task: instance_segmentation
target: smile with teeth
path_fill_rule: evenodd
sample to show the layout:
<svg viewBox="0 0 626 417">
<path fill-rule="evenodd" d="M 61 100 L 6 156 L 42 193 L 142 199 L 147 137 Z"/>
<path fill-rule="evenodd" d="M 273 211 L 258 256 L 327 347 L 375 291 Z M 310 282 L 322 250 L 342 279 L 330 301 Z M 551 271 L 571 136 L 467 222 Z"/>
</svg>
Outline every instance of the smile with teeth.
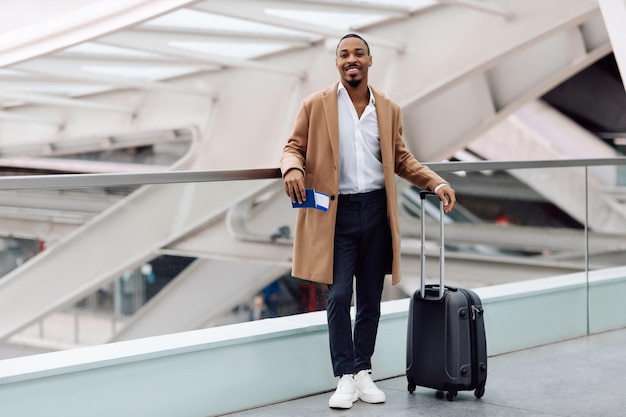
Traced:
<svg viewBox="0 0 626 417">
<path fill-rule="evenodd" d="M 360 68 L 358 67 L 350 67 L 346 69 L 346 73 L 351 74 L 355 74 L 359 72 L 360 70 Z"/>
</svg>

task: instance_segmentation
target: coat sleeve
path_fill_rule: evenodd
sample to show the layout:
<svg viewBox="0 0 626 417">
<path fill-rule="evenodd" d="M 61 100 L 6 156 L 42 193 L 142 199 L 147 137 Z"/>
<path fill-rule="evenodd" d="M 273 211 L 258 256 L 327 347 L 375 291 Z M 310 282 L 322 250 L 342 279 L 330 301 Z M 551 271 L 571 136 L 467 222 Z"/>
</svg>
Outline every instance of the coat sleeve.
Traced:
<svg viewBox="0 0 626 417">
<path fill-rule="evenodd" d="M 395 119 L 394 123 L 395 169 L 396 174 L 413 184 L 423 189 L 434 190 L 436 186 L 447 182 L 428 167 L 422 165 L 406 147 L 402 137 L 403 131 L 403 127 L 402 114 L 399 107 L 394 106 Z"/>
<path fill-rule="evenodd" d="M 283 149 L 282 155 L 280 161 L 280 169 L 283 176 L 291 169 L 298 169 L 305 173 L 305 163 L 308 144 L 309 118 L 308 109 L 303 101 L 297 114 L 293 130 L 286 144 Z"/>
</svg>

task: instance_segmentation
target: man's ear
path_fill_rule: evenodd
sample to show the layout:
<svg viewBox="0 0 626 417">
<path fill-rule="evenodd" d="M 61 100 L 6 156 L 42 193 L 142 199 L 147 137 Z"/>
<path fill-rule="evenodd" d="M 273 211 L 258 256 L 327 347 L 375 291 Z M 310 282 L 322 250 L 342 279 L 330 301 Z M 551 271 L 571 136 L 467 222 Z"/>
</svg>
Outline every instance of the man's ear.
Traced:
<svg viewBox="0 0 626 417">
<path fill-rule="evenodd" d="M 373 63 L 371 54 L 369 57 L 369 65 L 367 66 L 371 67 Z"/>
</svg>

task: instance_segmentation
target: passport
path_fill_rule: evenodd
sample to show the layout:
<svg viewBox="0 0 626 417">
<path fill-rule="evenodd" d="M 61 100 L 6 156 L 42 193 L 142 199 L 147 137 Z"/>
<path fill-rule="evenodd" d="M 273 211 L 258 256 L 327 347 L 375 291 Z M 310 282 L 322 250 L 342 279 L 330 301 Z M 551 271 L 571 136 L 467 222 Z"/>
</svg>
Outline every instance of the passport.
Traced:
<svg viewBox="0 0 626 417">
<path fill-rule="evenodd" d="M 328 212 L 329 200 L 329 195 L 316 191 L 309 187 L 306 191 L 306 199 L 301 203 L 296 202 L 291 204 L 293 208 L 312 208 L 320 210 L 324 212 Z"/>
</svg>

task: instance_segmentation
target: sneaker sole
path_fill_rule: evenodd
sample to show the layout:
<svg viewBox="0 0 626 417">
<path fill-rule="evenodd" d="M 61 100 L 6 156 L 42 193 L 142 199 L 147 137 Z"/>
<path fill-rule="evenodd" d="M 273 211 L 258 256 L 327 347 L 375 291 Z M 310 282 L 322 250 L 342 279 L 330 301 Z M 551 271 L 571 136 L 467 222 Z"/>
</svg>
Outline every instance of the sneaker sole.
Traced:
<svg viewBox="0 0 626 417">
<path fill-rule="evenodd" d="M 329 400 L 329 407 L 332 408 L 344 409 L 348 409 L 352 407 L 354 402 L 356 402 L 359 398 L 358 394 L 356 393 L 355 393 L 351 402 L 347 401 L 335 401 Z"/>
<path fill-rule="evenodd" d="M 383 403 L 386 401 L 386 397 L 384 395 L 382 396 L 365 396 L 361 394 L 358 394 L 358 397 L 361 401 L 372 404 Z"/>
</svg>

